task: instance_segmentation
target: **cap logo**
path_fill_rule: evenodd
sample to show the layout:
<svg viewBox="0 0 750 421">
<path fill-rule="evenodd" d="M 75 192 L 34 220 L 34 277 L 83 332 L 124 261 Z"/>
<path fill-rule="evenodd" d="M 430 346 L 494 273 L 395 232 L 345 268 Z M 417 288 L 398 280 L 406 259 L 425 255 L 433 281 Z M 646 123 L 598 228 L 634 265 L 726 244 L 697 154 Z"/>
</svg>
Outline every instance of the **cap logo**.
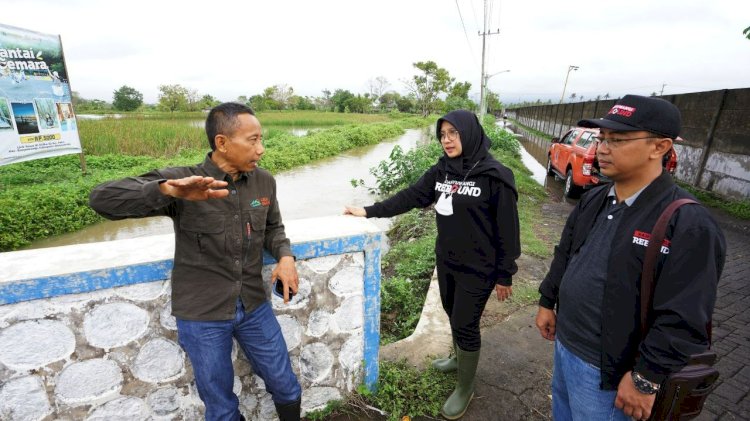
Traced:
<svg viewBox="0 0 750 421">
<path fill-rule="evenodd" d="M 631 117 L 632 115 L 636 110 L 636 108 L 622 105 L 616 105 L 611 108 L 611 109 L 608 114 L 621 115 L 619 116 L 627 117 Z"/>
</svg>

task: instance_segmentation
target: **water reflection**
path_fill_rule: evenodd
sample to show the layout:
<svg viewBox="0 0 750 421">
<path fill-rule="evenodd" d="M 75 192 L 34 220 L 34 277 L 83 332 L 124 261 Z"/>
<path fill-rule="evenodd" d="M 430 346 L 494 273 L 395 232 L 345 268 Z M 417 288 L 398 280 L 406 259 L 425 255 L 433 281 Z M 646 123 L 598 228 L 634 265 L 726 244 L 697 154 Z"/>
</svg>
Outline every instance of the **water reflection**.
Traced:
<svg viewBox="0 0 750 421">
<path fill-rule="evenodd" d="M 371 204 L 375 198 L 361 187 L 355 189 L 350 183 L 350 179 L 364 179 L 367 186 L 375 185 L 375 178 L 369 173 L 369 169 L 388 157 L 396 144 L 406 151 L 412 149 L 418 144 L 430 141 L 434 131 L 430 128 L 407 130 L 405 134 L 394 140 L 351 150 L 337 156 L 315 162 L 311 164 L 275 175 L 278 188 L 278 199 L 284 219 L 289 220 L 342 214 L 345 205 L 355 205 L 362 206 Z M 153 235 L 173 233 L 172 220 L 166 217 L 139 218 L 116 221 L 105 221 L 85 228 L 79 231 L 37 241 L 25 249 L 39 248 L 141 237 Z M 372 219 L 380 228 L 387 229 L 389 224 L 388 219 Z"/>
<path fill-rule="evenodd" d="M 531 169 L 533 173 L 534 179 L 544 186 L 546 191 L 550 194 L 550 198 L 559 202 L 564 202 L 574 204 L 577 200 L 566 198 L 563 193 L 563 180 L 559 180 L 554 176 L 548 176 L 546 170 L 548 149 L 550 144 L 550 140 L 532 133 L 520 127 L 514 126 L 510 126 L 513 131 L 517 133 L 517 138 L 523 147 L 522 149 L 522 157 L 527 168 Z M 526 155 L 525 159 L 523 155 Z"/>
</svg>

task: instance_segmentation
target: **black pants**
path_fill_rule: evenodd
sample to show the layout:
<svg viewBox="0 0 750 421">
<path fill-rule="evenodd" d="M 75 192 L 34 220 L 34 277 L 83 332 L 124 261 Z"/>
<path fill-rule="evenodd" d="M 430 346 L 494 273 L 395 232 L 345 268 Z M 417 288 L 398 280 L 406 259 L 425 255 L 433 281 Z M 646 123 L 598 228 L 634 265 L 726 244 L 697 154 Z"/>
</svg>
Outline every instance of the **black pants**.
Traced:
<svg viewBox="0 0 750 421">
<path fill-rule="evenodd" d="M 473 274 L 467 274 L 455 271 L 447 267 L 443 263 L 438 261 L 436 266 L 442 305 L 449 318 L 453 336 L 457 346 L 463 350 L 472 352 L 481 349 L 481 338 L 479 326 L 481 317 L 488 299 L 495 287 L 494 280 L 486 279 Z"/>
</svg>

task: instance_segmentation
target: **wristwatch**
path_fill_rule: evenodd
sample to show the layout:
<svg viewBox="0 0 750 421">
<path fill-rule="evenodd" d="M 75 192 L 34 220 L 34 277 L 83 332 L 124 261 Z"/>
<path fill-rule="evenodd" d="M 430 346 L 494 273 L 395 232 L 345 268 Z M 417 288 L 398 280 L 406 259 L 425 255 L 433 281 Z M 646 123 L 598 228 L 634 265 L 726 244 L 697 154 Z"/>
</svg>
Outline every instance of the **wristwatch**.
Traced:
<svg viewBox="0 0 750 421">
<path fill-rule="evenodd" d="M 631 374 L 632 379 L 637 390 L 641 393 L 651 395 L 657 393 L 661 385 L 652 382 L 648 380 L 639 373 L 635 371 L 632 371 Z"/>
</svg>

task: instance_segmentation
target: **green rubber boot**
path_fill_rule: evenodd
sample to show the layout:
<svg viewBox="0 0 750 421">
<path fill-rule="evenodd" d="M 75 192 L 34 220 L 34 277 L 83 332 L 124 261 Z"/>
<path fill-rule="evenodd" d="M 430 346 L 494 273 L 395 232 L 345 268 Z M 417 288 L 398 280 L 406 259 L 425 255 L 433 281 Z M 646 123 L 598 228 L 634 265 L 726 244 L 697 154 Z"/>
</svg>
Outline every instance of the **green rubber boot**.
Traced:
<svg viewBox="0 0 750 421">
<path fill-rule="evenodd" d="M 475 376 L 480 354 L 479 350 L 472 352 L 462 350 L 460 347 L 456 347 L 457 355 L 457 385 L 455 389 L 443 406 L 441 410 L 442 416 L 449 420 L 453 420 L 461 418 L 465 413 L 474 394 L 474 390 Z"/>
<path fill-rule="evenodd" d="M 457 370 L 456 346 L 455 339 L 453 342 L 453 355 L 446 358 L 436 359 L 432 361 L 432 367 L 441 372 L 445 373 L 449 373 Z"/>
</svg>

